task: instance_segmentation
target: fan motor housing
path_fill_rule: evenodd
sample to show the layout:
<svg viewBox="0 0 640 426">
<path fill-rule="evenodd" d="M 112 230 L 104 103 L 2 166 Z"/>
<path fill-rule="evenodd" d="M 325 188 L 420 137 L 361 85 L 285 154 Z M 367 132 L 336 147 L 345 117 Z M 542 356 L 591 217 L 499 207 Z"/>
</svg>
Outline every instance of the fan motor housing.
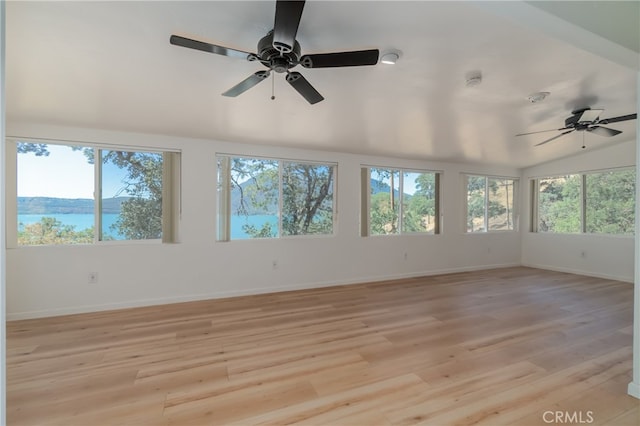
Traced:
<svg viewBox="0 0 640 426">
<path fill-rule="evenodd" d="M 257 50 L 257 54 L 264 65 L 276 72 L 281 73 L 285 72 L 289 69 L 297 65 L 301 54 L 301 48 L 298 42 L 295 41 L 293 49 L 289 52 L 281 52 L 273 46 L 273 30 L 272 30 L 258 42 Z"/>
<path fill-rule="evenodd" d="M 580 115 L 574 115 L 570 117 L 569 116 L 566 120 L 565 118 L 565 127 L 574 127 L 578 122 Z"/>
</svg>

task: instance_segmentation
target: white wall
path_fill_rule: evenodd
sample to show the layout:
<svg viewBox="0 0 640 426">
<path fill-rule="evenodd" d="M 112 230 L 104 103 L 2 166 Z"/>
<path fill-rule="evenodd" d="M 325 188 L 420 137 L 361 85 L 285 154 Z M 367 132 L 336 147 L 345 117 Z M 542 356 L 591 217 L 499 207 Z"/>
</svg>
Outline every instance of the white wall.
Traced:
<svg viewBox="0 0 640 426">
<path fill-rule="evenodd" d="M 6 271 L 6 241 L 4 224 L 5 208 L 5 178 L 4 174 L 0 173 L 0 361 L 0 403 L 0 425 L 6 425 L 6 361 L 6 339 L 5 335 L 6 327 L 6 299 L 5 295 Z M 0 164 L 4 164 L 5 160 L 5 68 L 5 2 L 0 2 Z"/>
<path fill-rule="evenodd" d="M 578 235 L 535 233 L 527 232 L 530 219 L 530 189 L 529 182 L 530 178 L 549 176 L 557 174 L 579 172 L 635 165 L 635 139 L 630 141 L 595 150 L 588 150 L 575 156 L 550 162 L 523 170 L 522 239 L 522 264 L 528 266 L 633 282 L 634 272 L 634 239 L 630 237 L 582 234 Z M 586 257 L 581 257 L 583 251 Z"/>
<path fill-rule="evenodd" d="M 42 247 L 24 247 L 7 250 L 7 311 L 9 319 L 16 319 L 248 294 L 497 267 L 520 265 L 520 233 L 513 232 L 479 235 L 464 234 L 462 172 L 483 173 L 506 176 L 519 176 L 519 170 L 508 168 L 491 168 L 451 163 L 416 161 L 327 152 L 239 144 L 226 142 L 9 123 L 7 135 L 14 136 L 182 149 L 182 214 L 180 224 L 180 244 L 124 243 L 86 246 Z M 250 241 L 215 242 L 216 203 L 215 190 L 215 152 L 338 162 L 337 191 L 338 210 L 336 232 L 333 237 L 313 237 Z M 443 216 L 441 234 L 434 236 L 397 236 L 361 238 L 359 234 L 360 165 L 364 164 L 443 170 L 441 208 Z M 87 275 L 96 270 L 100 276 L 98 284 L 87 284 Z M 272 260 L 278 260 L 278 269 L 273 269 Z"/>
</svg>

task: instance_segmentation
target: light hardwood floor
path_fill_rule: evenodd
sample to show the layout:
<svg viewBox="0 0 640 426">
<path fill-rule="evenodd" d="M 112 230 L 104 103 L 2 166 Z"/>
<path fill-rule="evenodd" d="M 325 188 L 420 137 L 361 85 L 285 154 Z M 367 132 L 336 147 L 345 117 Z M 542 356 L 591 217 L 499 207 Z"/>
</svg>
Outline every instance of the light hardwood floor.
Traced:
<svg viewBox="0 0 640 426">
<path fill-rule="evenodd" d="M 437 425 L 543 425 L 560 411 L 564 423 L 640 425 L 640 402 L 626 394 L 632 367 L 632 284 L 527 268 L 509 268 L 393 281 L 23 321 L 8 322 L 7 359 L 7 417 L 9 425 L 108 425 L 112 424 L 183 425 L 239 424 L 394 425 L 418 424 Z"/>
</svg>

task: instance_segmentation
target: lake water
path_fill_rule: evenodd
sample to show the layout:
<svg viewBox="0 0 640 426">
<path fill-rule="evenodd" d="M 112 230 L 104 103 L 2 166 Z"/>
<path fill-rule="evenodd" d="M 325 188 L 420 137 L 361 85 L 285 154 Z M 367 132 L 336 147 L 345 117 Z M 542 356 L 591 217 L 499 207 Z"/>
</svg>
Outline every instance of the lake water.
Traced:
<svg viewBox="0 0 640 426">
<path fill-rule="evenodd" d="M 64 225 L 72 225 L 77 232 L 94 226 L 94 214 L 20 214 L 18 217 L 18 229 L 22 230 L 25 225 L 40 222 L 43 217 L 52 217 L 59 221 Z M 231 239 L 245 239 L 250 238 L 242 229 L 243 225 L 248 224 L 252 225 L 259 229 L 267 222 L 273 223 L 273 229 L 277 229 L 277 216 L 265 215 L 237 216 L 233 215 L 231 219 Z M 110 225 L 114 224 L 118 218 L 119 214 L 105 214 L 102 219 L 103 223 L 103 229 L 111 235 L 114 233 L 109 230 Z M 115 235 L 115 239 L 123 239 L 122 235 Z"/>
</svg>

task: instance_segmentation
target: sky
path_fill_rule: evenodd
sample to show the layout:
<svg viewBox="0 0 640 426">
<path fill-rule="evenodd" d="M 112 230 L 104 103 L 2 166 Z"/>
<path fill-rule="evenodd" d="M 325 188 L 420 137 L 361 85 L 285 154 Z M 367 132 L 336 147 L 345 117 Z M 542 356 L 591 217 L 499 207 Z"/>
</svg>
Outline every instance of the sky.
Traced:
<svg viewBox="0 0 640 426">
<path fill-rule="evenodd" d="M 69 147 L 49 144 L 48 149 L 50 153 L 48 157 L 43 156 L 39 157 L 32 153 L 18 154 L 17 181 L 18 197 L 30 197 L 81 198 L 94 199 L 94 166 L 88 163 L 86 158 L 81 151 L 74 151 Z M 105 164 L 103 168 L 103 198 L 110 198 L 116 196 L 119 189 L 123 187 L 122 180 L 126 172 L 110 164 Z"/>
</svg>

